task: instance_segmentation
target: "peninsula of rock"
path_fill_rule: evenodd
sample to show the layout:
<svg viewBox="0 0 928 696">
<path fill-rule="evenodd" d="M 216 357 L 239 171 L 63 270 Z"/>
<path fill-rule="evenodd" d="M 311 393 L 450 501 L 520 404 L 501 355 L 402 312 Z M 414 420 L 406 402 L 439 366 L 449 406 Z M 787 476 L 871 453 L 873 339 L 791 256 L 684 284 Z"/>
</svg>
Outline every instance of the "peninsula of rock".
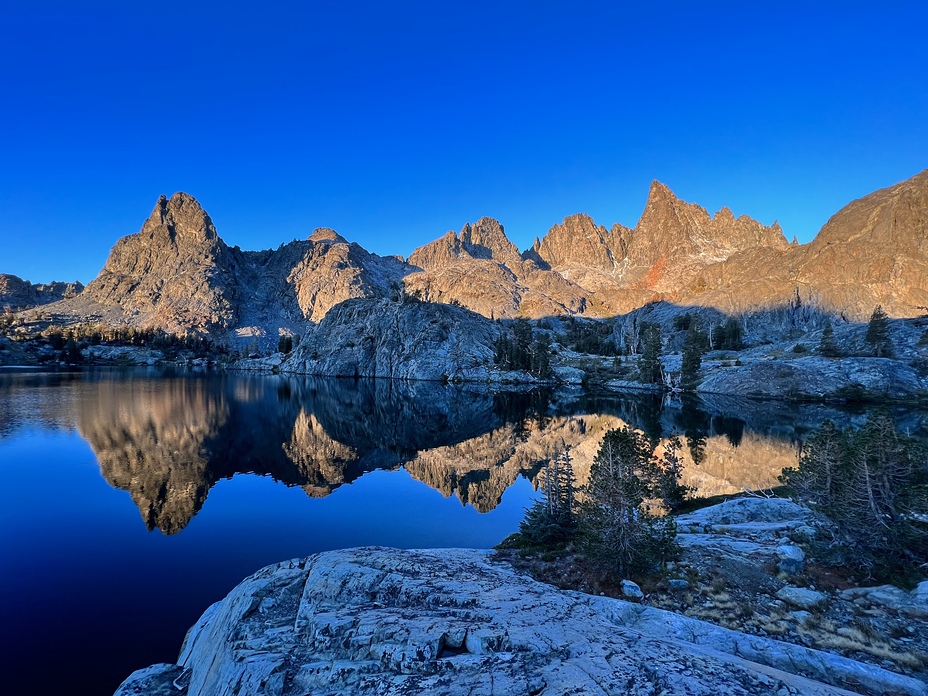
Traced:
<svg viewBox="0 0 928 696">
<path fill-rule="evenodd" d="M 375 547 L 334 551 L 272 565 L 247 578 L 224 599 L 208 609 L 186 636 L 177 664 L 161 664 L 137 671 L 122 684 L 116 695 L 203 696 L 283 696 L 309 694 L 540 694 L 545 693 L 706 695 L 793 694 L 829 696 L 868 693 L 926 696 L 926 683 L 895 672 L 803 646 L 730 630 L 668 611 L 621 600 L 560 590 L 521 575 L 486 551 L 451 549 L 408 551 Z"/>
</svg>

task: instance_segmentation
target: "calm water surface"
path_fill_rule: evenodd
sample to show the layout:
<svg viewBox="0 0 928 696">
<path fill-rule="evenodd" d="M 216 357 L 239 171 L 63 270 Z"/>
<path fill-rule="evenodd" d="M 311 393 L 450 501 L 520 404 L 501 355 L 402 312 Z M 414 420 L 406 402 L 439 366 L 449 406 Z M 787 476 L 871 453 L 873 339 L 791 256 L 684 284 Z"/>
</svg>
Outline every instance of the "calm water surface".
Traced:
<svg viewBox="0 0 928 696">
<path fill-rule="evenodd" d="M 188 626 L 248 574 L 269 563 L 331 549 L 362 545 L 402 547 L 491 547 L 516 530 L 545 459 L 570 444 L 581 484 L 604 431 L 627 422 L 661 439 L 678 432 L 685 441 L 686 480 L 707 495 L 773 485 L 781 468 L 793 464 L 800 441 L 827 416 L 843 425 L 863 422 L 867 413 L 827 408 L 723 399 L 664 405 L 650 398 L 598 399 L 578 393 L 504 393 L 471 387 L 233 375 L 173 374 L 151 371 L 100 371 L 77 373 L 0 373 L 0 625 L 3 629 L 4 692 L 34 694 L 111 693 L 132 670 L 157 662 L 174 662 Z M 925 435 L 926 414 L 897 408 L 893 415 L 910 432 Z"/>
</svg>

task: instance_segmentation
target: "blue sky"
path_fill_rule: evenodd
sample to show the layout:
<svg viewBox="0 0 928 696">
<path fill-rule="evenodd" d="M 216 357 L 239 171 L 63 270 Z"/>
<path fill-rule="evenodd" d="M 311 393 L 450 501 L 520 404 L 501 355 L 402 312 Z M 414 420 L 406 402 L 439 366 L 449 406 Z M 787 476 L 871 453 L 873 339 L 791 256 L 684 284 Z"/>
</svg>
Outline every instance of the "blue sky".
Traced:
<svg viewBox="0 0 928 696">
<path fill-rule="evenodd" d="M 377 253 L 410 254 L 414 248 L 485 214 L 498 218 L 521 249 L 569 214 L 586 211 L 602 224 L 637 222 L 652 178 L 713 212 L 725 205 L 808 241 L 834 212 L 849 201 L 928 169 L 928 3 L 920 2 L 530 2 L 158 2 L 54 2 L 8 3 L 0 28 L 0 270 L 36 281 L 93 279 L 117 238 L 137 231 L 161 194 L 184 190 L 201 200 L 226 242 L 248 249 L 272 248 L 326 225 Z"/>
</svg>

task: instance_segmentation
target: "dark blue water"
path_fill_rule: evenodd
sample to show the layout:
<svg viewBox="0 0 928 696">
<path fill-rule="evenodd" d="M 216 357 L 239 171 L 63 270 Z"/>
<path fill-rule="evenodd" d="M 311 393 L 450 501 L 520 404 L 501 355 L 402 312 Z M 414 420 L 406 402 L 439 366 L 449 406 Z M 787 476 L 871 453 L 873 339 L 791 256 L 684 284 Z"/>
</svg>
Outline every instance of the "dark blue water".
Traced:
<svg viewBox="0 0 928 696">
<path fill-rule="evenodd" d="M 283 414 L 275 385 L 256 380 L 193 378 L 152 380 L 109 375 L 75 379 L 7 377 L 0 427 L 0 623 L 3 633 L 4 693 L 111 693 L 132 670 L 155 662 L 175 660 L 185 632 L 208 605 L 222 598 L 239 580 L 268 563 L 330 549 L 373 544 L 399 547 L 490 547 L 515 530 L 533 489 L 526 479 L 516 479 L 493 510 L 483 513 L 414 479 L 402 469 L 350 472 L 358 477 L 321 498 L 310 498 L 300 487 L 300 471 L 282 466 L 282 439 L 268 423 Z M 159 461 L 137 462 L 135 447 L 165 445 L 165 437 L 177 437 L 161 455 L 171 456 L 190 442 L 185 429 L 203 434 L 205 441 L 171 461 L 161 483 L 194 489 L 209 481 L 208 498 L 194 516 L 144 513 L 133 500 L 131 488 L 146 472 L 131 468 L 123 491 L 102 476 L 100 459 L 109 458 L 109 474 L 118 480 L 127 472 L 112 469 L 129 461 L 159 467 Z M 391 445 L 402 452 L 414 442 L 362 443 L 369 459 L 396 462 Z M 210 436 L 234 440 L 234 446 L 208 442 Z M 262 461 L 277 474 L 236 472 L 261 469 Z M 349 390 L 349 406 L 367 407 Z M 203 426 L 211 421 L 224 423 L 214 433 Z M 173 533 L 166 533 L 146 522 L 153 519 Z M 198 449 L 206 453 L 205 460 L 191 461 Z M 95 453 L 88 440 L 109 449 Z M 222 460 L 211 461 L 210 446 Z M 194 476 L 182 476 L 186 466 Z"/>
<path fill-rule="evenodd" d="M 665 406 L 651 399 L 594 399 L 580 394 L 496 393 L 475 387 L 311 380 L 277 377 L 104 371 L 69 374 L 0 373 L 0 629 L 5 694 L 111 693 L 134 668 L 175 660 L 185 633 L 208 605 L 220 599 L 242 578 L 269 563 L 331 549 L 362 545 L 405 547 L 491 547 L 516 530 L 543 462 L 565 443 L 573 445 L 580 478 L 604 429 L 627 421 L 656 435 L 687 434 L 695 480 L 710 493 L 771 484 L 783 464 L 790 464 L 799 440 L 827 416 L 849 425 L 866 414 L 783 404 L 701 403 L 699 407 Z M 910 431 L 924 429 L 924 413 L 898 412 Z"/>
</svg>

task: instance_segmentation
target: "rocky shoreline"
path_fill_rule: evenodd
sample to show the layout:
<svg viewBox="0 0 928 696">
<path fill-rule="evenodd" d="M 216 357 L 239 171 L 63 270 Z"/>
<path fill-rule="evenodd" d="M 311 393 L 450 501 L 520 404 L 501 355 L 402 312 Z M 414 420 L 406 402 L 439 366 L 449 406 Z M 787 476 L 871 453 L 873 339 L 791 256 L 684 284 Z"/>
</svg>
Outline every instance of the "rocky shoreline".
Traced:
<svg viewBox="0 0 928 696">
<path fill-rule="evenodd" d="M 684 557 L 662 587 L 656 587 L 631 600 L 560 589 L 533 579 L 502 556 L 491 551 L 454 549 L 402 550 L 374 547 L 327 552 L 266 567 L 245 580 L 223 600 L 209 607 L 187 636 L 176 665 L 157 665 L 135 672 L 118 688 L 116 695 L 149 694 L 184 696 L 223 694 L 506 694 L 510 693 L 665 694 L 873 694 L 928 695 L 928 581 L 911 593 L 891 587 L 834 589 L 816 586 L 800 541 L 817 532 L 810 512 L 787 501 L 749 498 L 726 502 L 679 518 Z M 885 630 L 884 647 L 861 635 L 862 617 L 871 621 L 874 632 Z M 701 591 L 699 578 L 716 577 L 708 571 L 720 571 L 728 580 L 727 588 L 714 581 L 712 592 Z M 728 627 L 723 608 L 740 606 L 740 630 Z"/>
</svg>

